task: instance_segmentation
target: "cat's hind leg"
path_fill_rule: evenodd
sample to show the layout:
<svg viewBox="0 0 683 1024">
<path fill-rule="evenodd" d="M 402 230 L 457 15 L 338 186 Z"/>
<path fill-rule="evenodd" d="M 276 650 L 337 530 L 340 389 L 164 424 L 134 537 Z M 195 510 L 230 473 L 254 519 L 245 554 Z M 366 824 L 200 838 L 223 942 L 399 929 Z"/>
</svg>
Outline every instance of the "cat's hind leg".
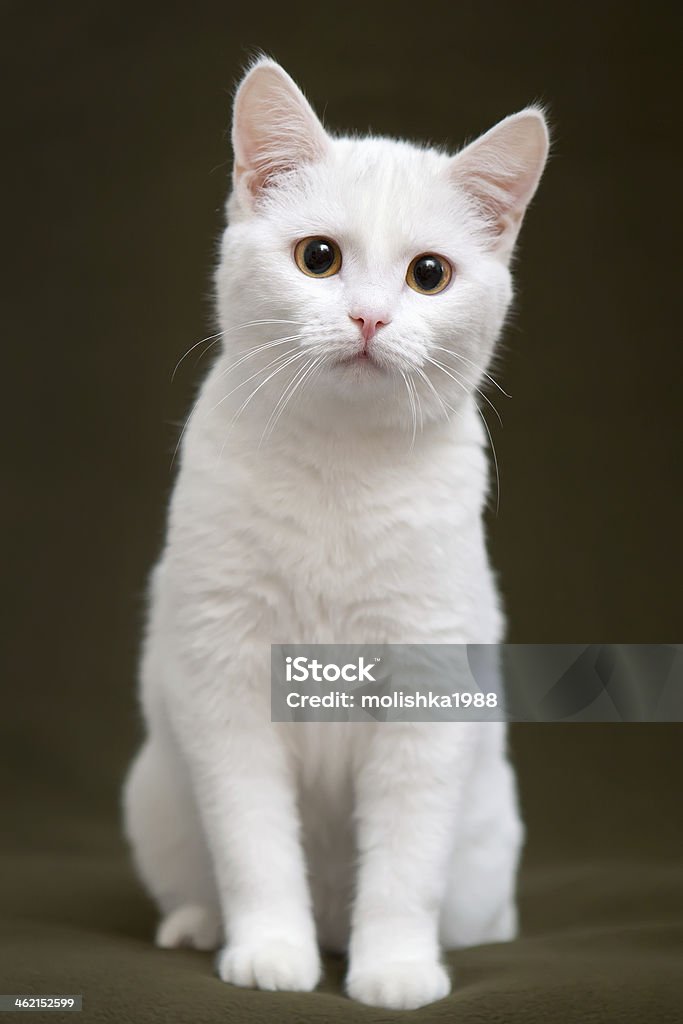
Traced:
<svg viewBox="0 0 683 1024">
<path fill-rule="evenodd" d="M 502 757 L 486 766 L 476 778 L 468 797 L 468 805 L 452 861 L 440 919 L 440 937 L 443 948 L 450 949 L 512 940 L 517 935 L 516 877 L 524 830 L 518 811 L 514 777 L 507 761 Z"/>
<path fill-rule="evenodd" d="M 187 946 L 206 950 L 216 948 L 221 944 L 222 932 L 218 900 L 213 879 L 211 863 L 186 771 L 170 741 L 152 738 L 146 741 L 133 763 L 126 781 L 123 798 L 125 827 L 139 875 L 159 906 L 162 916 L 156 934 L 156 944 L 164 948 Z"/>
</svg>

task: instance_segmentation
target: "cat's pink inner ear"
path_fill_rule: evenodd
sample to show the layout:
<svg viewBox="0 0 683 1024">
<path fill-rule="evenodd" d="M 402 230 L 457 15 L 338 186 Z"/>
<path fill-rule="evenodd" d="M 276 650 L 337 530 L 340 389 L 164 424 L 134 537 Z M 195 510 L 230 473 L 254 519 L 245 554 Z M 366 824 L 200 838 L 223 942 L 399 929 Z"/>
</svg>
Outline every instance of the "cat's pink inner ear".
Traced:
<svg viewBox="0 0 683 1024">
<path fill-rule="evenodd" d="M 474 199 L 485 220 L 492 248 L 504 256 L 508 255 L 514 244 L 527 206 L 537 188 L 548 155 L 549 137 L 546 122 L 542 112 L 536 108 L 529 108 L 507 118 L 469 145 L 452 160 L 450 170 L 451 179 Z"/>
<path fill-rule="evenodd" d="M 235 186 L 251 200 L 277 181 L 278 176 L 306 164 L 323 159 L 329 147 L 329 139 L 321 123 L 300 89 L 281 67 L 273 61 L 262 59 L 247 72 L 239 87 L 235 97 L 232 134 Z"/>
</svg>

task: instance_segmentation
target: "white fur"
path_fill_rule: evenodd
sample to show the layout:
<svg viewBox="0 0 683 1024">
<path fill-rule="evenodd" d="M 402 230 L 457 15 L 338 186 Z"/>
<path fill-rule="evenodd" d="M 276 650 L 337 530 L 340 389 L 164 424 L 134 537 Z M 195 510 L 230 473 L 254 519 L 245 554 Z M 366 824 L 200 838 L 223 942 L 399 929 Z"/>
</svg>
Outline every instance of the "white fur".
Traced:
<svg viewBox="0 0 683 1024">
<path fill-rule="evenodd" d="M 272 724 L 269 701 L 270 643 L 495 643 L 502 639 L 503 621 L 486 553 L 481 514 L 488 487 L 483 431 L 475 400 L 512 295 L 507 258 L 545 159 L 547 131 L 538 110 L 522 111 L 456 157 L 385 138 L 333 138 L 325 133 L 301 93 L 280 67 L 264 59 L 249 71 L 237 94 L 234 125 L 235 179 L 216 283 L 223 348 L 204 384 L 182 440 L 181 467 L 171 503 L 166 547 L 154 573 L 142 675 L 142 702 L 149 735 L 126 781 L 126 825 L 139 873 L 161 908 L 160 946 L 225 944 L 217 966 L 224 981 L 270 989 L 311 990 L 320 978 L 319 947 L 349 952 L 348 992 L 361 1002 L 398 1009 L 416 1007 L 445 996 L 451 987 L 440 949 L 509 939 L 516 933 L 515 876 L 522 831 L 502 724 Z M 291 254 L 296 240 L 312 235 L 331 237 L 342 247 L 342 271 L 329 279 L 312 279 L 299 271 Z M 438 295 L 417 294 L 404 281 L 412 257 L 436 251 L 456 268 L 452 284 Z M 339 364 L 363 346 L 354 316 L 373 315 L 385 322 L 371 344 L 376 363 Z"/>
</svg>

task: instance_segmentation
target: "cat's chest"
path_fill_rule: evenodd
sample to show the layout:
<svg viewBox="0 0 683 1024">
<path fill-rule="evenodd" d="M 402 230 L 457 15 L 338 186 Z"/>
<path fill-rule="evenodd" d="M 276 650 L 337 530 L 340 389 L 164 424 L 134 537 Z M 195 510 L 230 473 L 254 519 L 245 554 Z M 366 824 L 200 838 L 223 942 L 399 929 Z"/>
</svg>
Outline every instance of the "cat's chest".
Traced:
<svg viewBox="0 0 683 1024">
<path fill-rule="evenodd" d="M 367 580 L 369 573 L 389 572 L 399 564 L 405 566 L 415 561 L 425 564 L 443 556 L 453 537 L 453 516 L 444 488 L 427 495 L 424 484 L 416 489 L 415 482 L 370 469 L 364 474 L 335 474 L 312 470 L 260 481 L 250 492 L 249 506 L 250 526 L 254 540 L 272 568 L 279 567 L 289 578 L 300 577 L 314 590 L 317 579 L 323 579 L 326 592 L 336 583 L 345 590 L 356 581 Z"/>
<path fill-rule="evenodd" d="M 437 596 L 452 608 L 452 590 L 465 575 L 469 544 L 467 529 L 458 529 L 456 504 L 447 495 L 447 488 L 429 491 L 425 482 L 398 479 L 396 474 L 343 477 L 322 473 L 264 482 L 249 498 L 249 521 L 250 555 L 242 545 L 237 557 L 245 559 L 253 578 L 243 592 L 255 596 L 263 585 L 278 593 L 276 624 L 287 638 L 298 635 L 317 642 L 366 641 L 382 636 L 386 641 L 405 634 L 406 626 L 422 613 L 426 617 Z"/>
<path fill-rule="evenodd" d="M 422 623 L 436 623 L 437 629 L 449 629 L 460 602 L 470 603 L 471 581 L 481 575 L 482 542 L 478 495 L 452 461 L 423 458 L 399 463 L 377 459 L 369 465 L 312 462 L 297 458 L 252 464 L 242 460 L 234 463 L 228 481 L 217 481 L 215 474 L 188 474 L 180 480 L 174 511 L 170 550 L 181 556 L 183 589 L 196 588 L 214 620 L 229 629 L 235 624 L 262 625 L 269 636 L 288 642 L 365 642 L 423 636 Z"/>
</svg>

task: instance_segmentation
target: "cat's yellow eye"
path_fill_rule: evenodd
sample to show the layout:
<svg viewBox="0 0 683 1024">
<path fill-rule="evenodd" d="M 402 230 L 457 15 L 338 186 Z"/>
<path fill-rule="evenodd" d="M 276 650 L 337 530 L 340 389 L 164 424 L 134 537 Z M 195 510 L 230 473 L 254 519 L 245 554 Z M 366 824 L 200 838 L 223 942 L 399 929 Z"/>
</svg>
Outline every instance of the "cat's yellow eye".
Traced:
<svg viewBox="0 0 683 1024">
<path fill-rule="evenodd" d="M 453 273 L 453 269 L 451 265 L 444 257 L 428 253 L 415 257 L 410 264 L 406 276 L 406 282 L 411 288 L 420 293 L 433 295 L 443 291 L 450 283 Z"/>
<path fill-rule="evenodd" d="M 335 241 L 322 237 L 310 237 L 302 239 L 295 245 L 294 256 L 297 265 L 302 272 L 308 276 L 315 277 L 329 277 L 338 273 L 341 268 L 342 260 L 341 250 Z"/>
</svg>

